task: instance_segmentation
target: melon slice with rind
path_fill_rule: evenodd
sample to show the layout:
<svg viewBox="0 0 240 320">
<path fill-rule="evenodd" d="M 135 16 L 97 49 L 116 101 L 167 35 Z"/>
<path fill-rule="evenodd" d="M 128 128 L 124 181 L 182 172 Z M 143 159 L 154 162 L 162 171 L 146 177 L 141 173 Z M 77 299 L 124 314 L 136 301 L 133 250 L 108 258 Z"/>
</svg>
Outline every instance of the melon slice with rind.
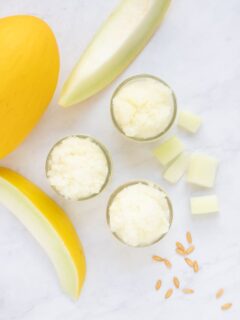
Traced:
<svg viewBox="0 0 240 320">
<path fill-rule="evenodd" d="M 92 40 L 89 45 L 83 53 L 64 85 L 60 95 L 59 104 L 64 107 L 67 107 L 83 101 L 100 91 L 108 85 L 129 65 L 145 46 L 154 33 L 164 17 L 171 0 L 122 0 L 117 7 L 103 24 Z"/>
<path fill-rule="evenodd" d="M 84 282 L 86 269 L 85 260 L 83 250 L 77 234 L 72 224 L 66 214 L 57 204 L 35 185 L 25 178 L 17 173 L 6 168 L 0 168 L 0 202 L 18 218 L 42 247 L 48 255 L 54 266 L 62 287 L 64 291 L 74 299 L 78 298 L 79 294 Z"/>
</svg>

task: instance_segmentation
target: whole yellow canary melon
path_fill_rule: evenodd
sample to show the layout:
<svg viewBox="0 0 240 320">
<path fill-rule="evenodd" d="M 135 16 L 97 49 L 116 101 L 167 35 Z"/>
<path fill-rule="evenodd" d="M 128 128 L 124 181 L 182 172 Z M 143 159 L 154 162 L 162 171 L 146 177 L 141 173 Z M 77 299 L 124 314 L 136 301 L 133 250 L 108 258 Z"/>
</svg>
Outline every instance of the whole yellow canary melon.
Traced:
<svg viewBox="0 0 240 320">
<path fill-rule="evenodd" d="M 54 93 L 58 79 L 59 69 L 59 53 L 57 43 L 54 35 L 49 26 L 43 21 L 37 17 L 24 15 L 1 18 L 0 21 L 0 158 L 2 158 L 15 149 L 27 136 L 39 120 L 49 103 Z"/>
</svg>

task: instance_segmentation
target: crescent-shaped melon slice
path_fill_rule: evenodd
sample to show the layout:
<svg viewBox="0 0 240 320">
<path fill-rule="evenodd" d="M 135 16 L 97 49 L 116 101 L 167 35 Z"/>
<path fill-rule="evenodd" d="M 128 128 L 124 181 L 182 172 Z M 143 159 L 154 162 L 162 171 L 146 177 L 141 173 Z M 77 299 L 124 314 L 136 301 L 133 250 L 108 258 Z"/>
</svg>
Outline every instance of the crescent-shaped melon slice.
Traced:
<svg viewBox="0 0 240 320">
<path fill-rule="evenodd" d="M 80 241 L 72 224 L 63 210 L 41 190 L 27 179 L 17 173 L 5 168 L 0 168 L 0 203 L 7 207 L 24 225 L 43 248 L 52 262 L 58 275 L 61 285 L 65 292 L 75 299 L 78 297 L 84 281 L 86 268 L 84 255 Z"/>
<path fill-rule="evenodd" d="M 60 96 L 59 103 L 62 107 L 67 107 L 85 100 L 101 90 L 109 84 L 129 65 L 145 46 L 152 36 L 161 22 L 167 10 L 171 0 L 122 0 L 114 11 L 100 28 L 86 49 L 65 83 Z"/>
</svg>

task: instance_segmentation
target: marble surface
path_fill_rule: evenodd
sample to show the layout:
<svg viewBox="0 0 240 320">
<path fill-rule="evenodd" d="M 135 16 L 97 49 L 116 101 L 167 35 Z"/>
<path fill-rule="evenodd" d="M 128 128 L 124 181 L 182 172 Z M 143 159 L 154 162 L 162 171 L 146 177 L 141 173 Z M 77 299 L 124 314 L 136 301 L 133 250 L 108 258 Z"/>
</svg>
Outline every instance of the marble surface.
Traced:
<svg viewBox="0 0 240 320">
<path fill-rule="evenodd" d="M 69 213 L 85 248 L 88 270 L 86 282 L 80 300 L 74 303 L 62 293 L 52 266 L 42 250 L 25 229 L 4 207 L 0 206 L 0 320 L 64 320 L 121 320 L 136 319 L 140 320 L 171 319 L 199 320 L 240 319 L 239 295 L 240 285 L 240 216 L 239 207 L 240 173 L 240 89 L 240 40 L 239 36 L 240 20 L 240 0 L 221 1 L 217 0 L 174 0 L 164 23 L 143 52 L 127 70 L 110 86 L 100 94 L 81 105 L 64 110 L 57 105 L 57 99 L 63 82 L 74 63 L 98 27 L 118 1 L 90 0 L 15 0 L 5 1 L 0 2 L 0 16 L 26 13 L 39 16 L 50 24 L 57 37 L 61 54 L 61 73 L 55 97 L 41 121 L 24 143 L 13 153 L 4 159 L 0 163 L 22 173 L 44 189 L 50 195 Z M 110 120 L 109 101 L 114 89 L 124 78 L 139 73 L 151 73 L 162 78 L 172 86 L 177 95 L 179 108 L 187 108 L 201 115 L 205 121 L 201 130 L 195 137 L 175 129 L 178 136 L 182 138 L 188 150 L 200 150 L 217 157 L 221 162 L 215 189 L 207 191 L 190 188 L 183 180 L 175 186 L 168 185 L 161 177 L 161 169 L 151 154 L 155 144 L 135 144 L 124 139 L 114 128 Z M 142 178 L 159 183 L 168 191 L 174 205 L 174 223 L 168 236 L 158 244 L 144 249 L 133 249 L 124 246 L 113 238 L 106 225 L 105 212 L 107 200 L 116 186 L 129 180 Z M 44 166 L 46 155 L 53 144 L 65 135 L 83 133 L 97 137 L 110 149 L 114 164 L 114 172 L 112 182 L 104 193 L 93 200 L 80 203 L 67 202 L 58 197 L 49 187 L 44 174 Z M 221 213 L 202 217 L 191 217 L 189 210 L 189 195 L 214 193 L 220 197 Z M 196 248 L 193 257 L 199 260 L 200 272 L 195 275 L 174 252 L 175 240 L 184 241 L 185 230 L 191 230 Z M 164 291 L 172 286 L 172 276 L 177 274 L 183 286 L 192 287 L 196 292 L 191 296 L 185 296 L 179 291 L 175 291 L 171 299 L 163 300 Z M 153 253 L 168 257 L 174 263 L 171 272 L 150 260 Z M 220 301 L 215 300 L 215 291 L 224 286 L 226 293 Z M 233 302 L 233 308 L 224 313 L 219 309 L 223 302 Z M 157 293 L 154 289 L 157 278 L 163 279 L 163 289 Z"/>
</svg>

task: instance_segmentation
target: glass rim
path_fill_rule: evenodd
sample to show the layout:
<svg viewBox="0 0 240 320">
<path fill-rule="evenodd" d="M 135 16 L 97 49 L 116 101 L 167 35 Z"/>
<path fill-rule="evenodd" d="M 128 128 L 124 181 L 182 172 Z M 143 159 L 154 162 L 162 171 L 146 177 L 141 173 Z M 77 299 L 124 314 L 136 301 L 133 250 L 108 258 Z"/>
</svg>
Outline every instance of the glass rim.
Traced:
<svg viewBox="0 0 240 320">
<path fill-rule="evenodd" d="M 113 236 L 122 243 L 130 247 L 135 248 L 139 248 L 148 247 L 157 243 L 165 237 L 168 233 L 169 232 L 173 222 L 173 208 L 172 203 L 166 191 L 159 185 L 158 184 L 148 180 L 132 180 L 117 187 L 112 193 L 109 198 L 107 206 L 106 215 L 107 224 Z M 112 204 L 116 196 L 123 190 L 128 187 L 137 184 L 142 184 L 150 186 L 152 186 L 165 194 L 169 209 L 169 227 L 168 231 L 152 242 L 148 244 L 140 245 L 136 246 L 132 246 L 128 244 L 121 239 L 115 231 L 114 233 L 111 229 L 110 220 L 110 215 L 109 211 Z"/>
<path fill-rule="evenodd" d="M 99 195 L 106 187 L 108 184 L 112 175 L 112 163 L 110 154 L 108 150 L 103 144 L 93 137 L 89 135 L 80 134 L 78 135 L 74 135 L 74 134 L 65 137 L 56 142 L 52 147 L 48 153 L 46 160 L 45 167 L 45 173 L 48 181 L 49 181 L 48 177 L 49 163 L 51 156 L 52 152 L 56 146 L 60 144 L 65 140 L 72 137 L 76 137 L 82 139 L 89 139 L 97 145 L 102 151 L 105 157 L 107 162 L 108 172 L 104 183 L 99 191 L 99 192 L 92 194 L 88 196 L 76 199 L 74 199 L 68 198 L 59 192 L 56 187 L 52 185 L 49 183 L 52 189 L 59 195 L 65 199 L 71 201 L 80 201 L 87 200 Z"/>
<path fill-rule="evenodd" d="M 133 140 L 137 142 L 149 142 L 157 140 L 167 133 L 173 125 L 176 119 L 177 113 L 177 101 L 176 96 L 174 92 L 170 86 L 166 82 L 159 78 L 153 75 L 147 74 L 139 74 L 130 77 L 121 82 L 115 90 L 112 96 L 110 106 L 111 115 L 112 121 L 116 129 L 123 135 L 127 138 L 131 140 Z M 113 100 L 120 90 L 128 83 L 139 78 L 148 78 L 156 80 L 160 82 L 169 88 L 171 91 L 173 99 L 173 112 L 171 120 L 166 128 L 162 131 L 156 135 L 152 137 L 145 138 L 131 137 L 125 134 L 125 133 L 119 125 L 114 114 Z"/>
</svg>

